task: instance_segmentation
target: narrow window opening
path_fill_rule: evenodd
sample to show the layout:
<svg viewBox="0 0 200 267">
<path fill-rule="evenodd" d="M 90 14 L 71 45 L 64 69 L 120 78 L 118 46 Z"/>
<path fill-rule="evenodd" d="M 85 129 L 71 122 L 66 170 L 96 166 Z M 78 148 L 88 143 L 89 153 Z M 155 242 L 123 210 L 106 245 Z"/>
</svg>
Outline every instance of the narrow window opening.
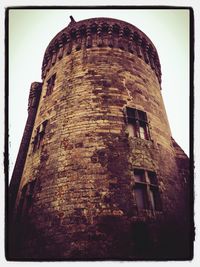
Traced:
<svg viewBox="0 0 200 267">
<path fill-rule="evenodd" d="M 47 87 L 46 96 L 48 96 L 52 94 L 55 83 L 56 78 L 56 74 L 53 74 L 49 79 L 47 82 Z"/>
<path fill-rule="evenodd" d="M 45 134 L 46 126 L 48 121 L 46 119 L 43 123 L 42 121 L 42 124 L 39 125 L 36 130 L 36 134 L 33 141 L 33 152 L 34 152 L 38 149 L 39 149 L 40 146 L 42 141 Z"/>
<path fill-rule="evenodd" d="M 36 182 L 36 180 L 34 180 L 28 183 L 28 188 L 26 196 L 26 204 L 25 211 L 26 213 L 29 212 L 30 209 L 32 205 L 33 201 L 33 195 Z"/>
<path fill-rule="evenodd" d="M 17 213 L 18 219 L 20 219 L 26 215 L 29 212 L 33 202 L 33 195 L 36 182 L 36 180 L 33 180 L 26 184 L 22 189 L 22 191 L 18 207 L 18 211 Z"/>
</svg>

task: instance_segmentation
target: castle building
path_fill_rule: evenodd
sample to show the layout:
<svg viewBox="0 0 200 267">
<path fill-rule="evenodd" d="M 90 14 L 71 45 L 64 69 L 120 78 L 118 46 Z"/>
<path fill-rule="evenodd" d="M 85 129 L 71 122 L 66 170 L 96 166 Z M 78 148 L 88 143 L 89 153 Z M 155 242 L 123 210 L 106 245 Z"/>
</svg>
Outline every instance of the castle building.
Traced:
<svg viewBox="0 0 200 267">
<path fill-rule="evenodd" d="M 30 89 L 27 121 L 9 189 L 9 241 L 8 258 L 14 259 L 55 260 L 94 260 L 185 259 L 191 258 L 191 226 L 189 164 L 189 159 L 172 137 L 161 93 L 161 68 L 157 51 L 153 43 L 141 30 L 126 22 L 109 18 L 93 18 L 77 22 L 71 17 L 71 23 L 56 35 L 46 49 L 42 66 L 42 82 L 33 82 Z"/>
</svg>

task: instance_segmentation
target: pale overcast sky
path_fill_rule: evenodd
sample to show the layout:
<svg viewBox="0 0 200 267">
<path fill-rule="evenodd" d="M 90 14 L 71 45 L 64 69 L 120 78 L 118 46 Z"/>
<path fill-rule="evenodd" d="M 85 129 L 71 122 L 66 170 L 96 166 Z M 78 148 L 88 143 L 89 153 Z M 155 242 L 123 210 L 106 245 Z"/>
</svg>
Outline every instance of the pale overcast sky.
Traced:
<svg viewBox="0 0 200 267">
<path fill-rule="evenodd" d="M 154 44 L 157 49 L 161 64 L 162 76 L 162 93 L 173 137 L 182 148 L 188 156 L 189 154 L 189 48 L 189 11 L 184 9 L 180 10 L 171 9 L 167 10 L 142 10 L 138 9 L 116 10 L 117 9 L 109 10 L 104 9 L 100 10 L 27 10 L 10 10 L 9 13 L 9 135 L 10 177 L 12 173 L 22 136 L 27 116 L 28 95 L 31 83 L 35 81 L 41 81 L 41 66 L 45 50 L 52 38 L 60 31 L 67 26 L 70 21 L 69 16 L 72 15 L 76 21 L 96 17 L 108 17 L 123 20 L 136 26 L 148 36 Z"/>
</svg>

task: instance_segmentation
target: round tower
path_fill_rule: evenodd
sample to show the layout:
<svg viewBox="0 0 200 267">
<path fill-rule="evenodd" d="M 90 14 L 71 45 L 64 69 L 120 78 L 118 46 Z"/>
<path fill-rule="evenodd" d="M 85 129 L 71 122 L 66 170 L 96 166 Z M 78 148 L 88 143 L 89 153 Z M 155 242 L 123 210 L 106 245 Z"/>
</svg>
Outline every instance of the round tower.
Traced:
<svg viewBox="0 0 200 267">
<path fill-rule="evenodd" d="M 17 254 L 24 258 L 43 259 L 140 259 L 161 257 L 166 258 L 173 255 L 177 242 L 182 243 L 181 235 L 171 226 L 177 224 L 181 215 L 183 225 L 186 219 L 185 205 L 187 182 L 187 170 L 180 172 L 180 167 L 177 162 L 177 149 L 172 138 L 161 93 L 161 69 L 156 49 L 150 39 L 141 31 L 131 24 L 119 20 L 107 18 L 93 18 L 77 22 L 72 18 L 70 24 L 55 36 L 46 49 L 42 66 L 42 89 L 32 134 L 18 192 L 16 203 L 16 217 L 19 225 L 18 236 L 21 240 Z M 166 245 L 171 243 L 172 249 L 166 250 Z M 187 160 L 185 156 L 179 151 L 180 158 Z M 181 253 L 178 249 L 177 256 Z"/>
</svg>

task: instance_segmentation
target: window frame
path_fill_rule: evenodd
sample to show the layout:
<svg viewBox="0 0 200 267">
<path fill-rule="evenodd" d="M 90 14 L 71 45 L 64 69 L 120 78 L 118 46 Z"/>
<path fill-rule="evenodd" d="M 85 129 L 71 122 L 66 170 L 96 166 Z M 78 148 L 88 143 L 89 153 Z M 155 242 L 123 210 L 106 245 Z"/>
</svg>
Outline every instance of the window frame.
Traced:
<svg viewBox="0 0 200 267">
<path fill-rule="evenodd" d="M 32 145 L 33 143 L 33 152 L 37 152 L 35 151 L 40 148 L 40 146 L 45 134 L 46 128 L 48 121 L 49 120 L 44 120 L 36 129 L 36 133 L 33 140 Z"/>
<path fill-rule="evenodd" d="M 134 184 L 133 189 L 136 206 L 137 206 L 138 210 L 145 210 L 162 211 L 162 204 L 159 187 L 158 181 L 156 173 L 157 172 L 136 168 L 133 169 L 134 180 Z M 142 209 L 141 207 L 141 203 L 137 203 L 140 201 L 138 200 L 137 199 L 137 194 L 134 192 L 139 188 L 143 188 L 143 196 L 144 204 Z M 141 173 L 143 177 L 144 178 L 140 180 L 135 178 L 136 176 L 135 174 L 136 172 L 138 177 L 138 173 Z M 153 179 L 149 177 L 152 175 Z"/>
<path fill-rule="evenodd" d="M 144 140 L 151 140 L 151 138 L 149 128 L 149 123 L 147 117 L 147 113 L 141 110 L 134 108 L 133 108 L 126 106 L 125 111 L 127 127 L 129 134 L 130 137 L 135 137 Z M 143 136 L 145 137 L 142 137 L 141 129 L 145 130 L 144 131 Z M 133 135 L 131 136 L 130 133 L 132 131 L 133 133 Z M 131 127 L 133 129 L 131 130 L 130 129 Z"/>
<path fill-rule="evenodd" d="M 21 219 L 30 212 L 31 207 L 33 202 L 33 195 L 35 190 L 36 182 L 37 182 L 36 179 L 30 181 L 23 186 L 21 190 L 21 194 L 17 209 L 18 220 L 19 219 Z"/>
</svg>

